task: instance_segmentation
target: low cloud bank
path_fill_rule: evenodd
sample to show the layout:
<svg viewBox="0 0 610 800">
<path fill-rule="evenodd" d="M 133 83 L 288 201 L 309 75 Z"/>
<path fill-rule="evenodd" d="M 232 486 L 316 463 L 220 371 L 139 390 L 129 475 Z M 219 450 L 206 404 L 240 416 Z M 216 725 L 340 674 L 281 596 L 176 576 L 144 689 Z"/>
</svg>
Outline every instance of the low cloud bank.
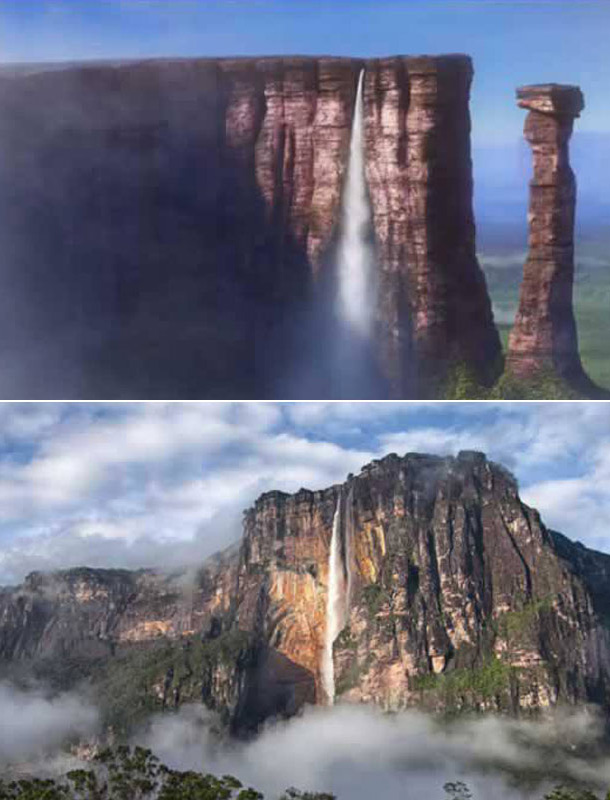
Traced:
<svg viewBox="0 0 610 800">
<path fill-rule="evenodd" d="M 153 749 L 166 764 L 178 769 L 199 769 L 219 774 L 231 773 L 273 798 L 290 785 L 303 789 L 332 791 L 342 800 L 369 800 L 372 795 L 387 800 L 418 800 L 422 797 L 441 798 L 445 781 L 464 780 L 469 784 L 476 800 L 519 800 L 542 797 L 548 786 L 570 779 L 590 783 L 602 790 L 610 786 L 610 755 L 601 753 L 602 723 L 592 712 L 560 713 L 543 722 L 528 722 L 491 717 L 441 724 L 436 718 L 414 711 L 390 715 L 365 706 L 339 706 L 332 709 L 311 708 L 302 716 L 289 721 L 270 725 L 253 741 L 236 744 L 218 738 L 214 732 L 214 718 L 200 707 L 192 706 L 175 715 L 154 718 L 143 736 L 144 743 Z"/>
<path fill-rule="evenodd" d="M 341 800 L 414 800 L 442 798 L 444 782 L 462 780 L 469 785 L 476 800 L 539 800 L 552 785 L 571 781 L 586 783 L 602 794 L 610 785 L 610 751 L 604 741 L 603 719 L 591 710 L 561 711 L 542 721 L 523 721 L 493 716 L 447 721 L 413 710 L 390 715 L 370 706 L 339 705 L 332 709 L 310 707 L 300 716 L 287 721 L 270 723 L 255 739 L 237 743 L 224 734 L 216 716 L 199 705 L 190 705 L 173 714 L 155 715 L 133 740 L 152 749 L 169 767 L 235 775 L 271 800 L 292 785 L 304 790 L 333 792 Z M 75 761 L 60 751 L 68 737 L 88 738 L 97 731 L 98 713 L 86 700 L 73 693 L 49 697 L 40 690 L 26 692 L 0 682 L 0 766 L 27 762 L 28 772 L 57 775 L 75 766 Z"/>
<path fill-rule="evenodd" d="M 66 693 L 49 697 L 42 690 L 30 691 L 23 691 L 14 687 L 7 683 L 0 683 L 0 765 L 12 762 L 30 761 L 43 756 L 60 747 L 68 737 L 85 737 L 91 735 L 96 729 L 98 721 L 97 711 L 87 701 L 72 693 Z"/>
</svg>

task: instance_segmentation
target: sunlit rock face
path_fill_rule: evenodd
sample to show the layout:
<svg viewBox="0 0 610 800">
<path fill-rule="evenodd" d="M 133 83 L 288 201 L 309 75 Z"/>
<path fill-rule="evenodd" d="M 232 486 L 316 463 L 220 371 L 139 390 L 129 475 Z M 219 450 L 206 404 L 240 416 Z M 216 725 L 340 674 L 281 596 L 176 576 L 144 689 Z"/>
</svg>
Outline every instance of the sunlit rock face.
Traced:
<svg viewBox="0 0 610 800">
<path fill-rule="evenodd" d="M 342 627 L 332 651 L 334 702 L 369 702 L 390 710 L 413 706 L 439 710 L 483 709 L 529 714 L 559 703 L 598 703 L 608 707 L 610 686 L 609 594 L 610 556 L 589 550 L 546 528 L 535 511 L 521 502 L 514 477 L 480 453 L 462 452 L 455 459 L 413 454 L 374 461 L 344 483 L 320 491 L 268 492 L 245 513 L 242 544 L 209 561 L 190 575 L 166 576 L 148 571 L 71 570 L 51 576 L 32 574 L 21 587 L 0 592 L 0 653 L 2 674 L 33 672 L 63 686 L 87 676 L 106 703 L 117 694 L 115 673 L 131 675 L 134 686 L 121 702 L 155 710 L 194 700 L 220 711 L 237 732 L 252 729 L 272 715 L 296 713 L 305 703 L 329 703 L 324 671 L 327 642 L 329 571 L 333 521 L 337 522 Z"/>
<path fill-rule="evenodd" d="M 516 376 L 528 378 L 541 372 L 553 372 L 572 384 L 581 384 L 585 378 L 579 355 L 573 307 L 574 257 L 574 220 L 576 200 L 576 182 L 569 160 L 569 144 L 574 122 L 585 106 L 581 90 L 575 86 L 549 84 L 521 87 L 517 92 L 519 106 L 528 111 L 525 123 L 525 137 L 533 151 L 533 177 L 530 183 L 529 222 L 529 251 L 521 287 L 519 307 L 510 336 L 507 366 Z"/>
<path fill-rule="evenodd" d="M 500 466 L 487 461 L 483 454 L 464 452 L 456 460 L 417 455 L 391 456 L 369 465 L 343 485 L 322 492 L 264 496 L 248 514 L 243 559 L 245 575 L 254 570 L 257 592 L 264 586 L 266 637 L 289 659 L 306 666 L 315 679 L 318 701 L 325 702 L 319 671 L 324 640 L 329 545 L 336 502 L 342 497 L 343 555 L 350 579 L 348 620 L 334 647 L 336 701 L 373 702 L 391 710 L 414 704 L 435 708 L 488 708 L 515 712 L 561 702 L 607 701 L 610 649 L 603 613 L 610 599 L 601 577 L 610 573 L 610 558 L 575 545 L 544 527 L 537 512 L 521 503 L 514 478 Z M 277 592 L 279 577 L 288 590 Z M 302 587 L 297 600 L 293 597 L 296 584 Z"/>
<path fill-rule="evenodd" d="M 469 92 L 473 73 L 471 61 L 466 55 L 431 57 L 399 57 L 367 61 L 365 100 L 367 151 L 367 173 L 374 216 L 375 240 L 378 246 L 380 295 L 379 305 L 380 355 L 393 397 L 429 395 L 433 387 L 441 385 L 450 367 L 461 363 L 482 383 L 488 384 L 497 376 L 500 366 L 501 350 L 484 279 L 475 255 L 475 231 L 472 206 L 472 170 L 470 148 Z"/>
<path fill-rule="evenodd" d="M 68 653 L 107 656 L 123 643 L 138 643 L 161 637 L 187 637 L 211 628 L 215 617 L 227 612 L 236 582 L 236 548 L 205 562 L 197 572 L 168 575 L 150 570 L 131 571 L 82 568 L 55 573 L 31 573 L 19 588 L 0 593 L 0 659 L 14 661 L 62 656 Z"/>
<path fill-rule="evenodd" d="M 334 396 L 334 364 L 328 364 L 336 302 L 336 252 L 358 77 L 364 68 L 364 161 L 372 211 L 377 295 L 371 295 L 373 326 L 370 348 L 379 382 L 369 391 L 382 398 L 434 394 L 452 365 L 460 362 L 484 383 L 496 376 L 500 350 L 484 282 L 474 254 L 468 98 L 472 67 L 466 56 L 374 59 L 329 58 L 190 59 L 0 71 L 0 224 L 5 300 L 0 368 L 6 379 L 0 389 L 6 397 L 221 397 Z"/>
</svg>

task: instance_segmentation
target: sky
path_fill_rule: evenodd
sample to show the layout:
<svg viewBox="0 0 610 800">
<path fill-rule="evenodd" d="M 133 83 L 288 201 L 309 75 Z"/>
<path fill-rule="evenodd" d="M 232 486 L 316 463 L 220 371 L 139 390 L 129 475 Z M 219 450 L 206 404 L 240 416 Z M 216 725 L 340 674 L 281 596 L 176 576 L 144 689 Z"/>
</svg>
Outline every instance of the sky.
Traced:
<svg viewBox="0 0 610 800">
<path fill-rule="evenodd" d="M 200 562 L 208 555 L 240 539 L 242 513 L 262 491 L 320 489 L 341 481 L 370 461 L 394 451 L 455 454 L 461 449 L 479 449 L 512 470 L 520 482 L 522 499 L 540 510 L 547 525 L 587 544 L 610 553 L 610 404 L 602 403 L 254 403 L 28 403 L 0 405 L 0 585 L 19 583 L 28 571 L 84 565 L 103 567 L 176 567 Z"/>
<path fill-rule="evenodd" d="M 370 57 L 392 54 L 465 52 L 473 56 L 476 75 L 473 90 L 473 137 L 476 146 L 500 144 L 520 138 L 524 114 L 515 105 L 515 87 L 524 83 L 559 82 L 580 84 L 585 94 L 587 107 L 578 126 L 582 132 L 610 132 L 610 107 L 607 88 L 610 65 L 607 33 L 610 28 L 610 3 L 603 0 L 29 0 L 0 0 L 0 62 L 78 60 L 86 59 L 285 54 L 328 54 Z"/>
</svg>

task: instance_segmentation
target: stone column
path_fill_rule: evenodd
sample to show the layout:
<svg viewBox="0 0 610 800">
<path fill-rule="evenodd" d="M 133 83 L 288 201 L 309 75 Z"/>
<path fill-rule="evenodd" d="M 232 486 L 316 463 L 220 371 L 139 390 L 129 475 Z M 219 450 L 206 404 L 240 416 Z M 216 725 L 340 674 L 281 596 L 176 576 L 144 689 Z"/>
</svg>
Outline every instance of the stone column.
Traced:
<svg viewBox="0 0 610 800">
<path fill-rule="evenodd" d="M 518 105 L 528 111 L 523 132 L 533 151 L 533 178 L 530 183 L 529 215 L 529 253 L 525 264 L 518 311 L 509 339 L 507 370 L 520 378 L 530 378 L 541 371 L 554 373 L 570 383 L 580 382 L 584 376 L 578 352 L 577 335 L 572 303 L 574 268 L 574 223 L 576 184 L 569 162 L 568 142 L 572 132 L 574 119 L 584 107 L 583 95 L 577 86 L 549 84 L 522 87 L 517 90 Z"/>
</svg>

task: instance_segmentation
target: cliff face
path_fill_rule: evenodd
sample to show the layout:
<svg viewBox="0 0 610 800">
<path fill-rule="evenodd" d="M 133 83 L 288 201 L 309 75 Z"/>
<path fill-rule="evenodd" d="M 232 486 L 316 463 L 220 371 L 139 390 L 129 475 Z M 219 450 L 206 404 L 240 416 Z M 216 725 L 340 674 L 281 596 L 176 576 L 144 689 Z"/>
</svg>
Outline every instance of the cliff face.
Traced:
<svg viewBox="0 0 610 800">
<path fill-rule="evenodd" d="M 16 396 L 66 397 L 66 375 L 71 396 L 224 397 L 276 396 L 287 387 L 282 381 L 306 355 L 323 362 L 333 327 L 327 320 L 335 279 L 332 254 L 339 232 L 340 209 L 358 74 L 366 69 L 364 101 L 366 156 L 380 289 L 373 357 L 382 376 L 376 395 L 397 397 L 431 393 L 451 363 L 462 362 L 486 383 L 496 375 L 500 350 L 483 278 L 474 254 L 468 98 L 472 69 L 467 56 L 365 60 L 332 58 L 283 58 L 164 61 L 0 73 L 0 228 L 12 303 L 5 316 L 5 353 L 26 340 L 42 368 L 29 370 L 31 385 L 15 389 Z M 316 388 L 316 396 L 333 396 L 331 379 Z M 40 341 L 59 342 L 58 349 L 40 352 Z M 73 370 L 53 378 L 60 359 Z"/>
<path fill-rule="evenodd" d="M 587 549 L 544 527 L 537 512 L 521 503 L 513 476 L 481 454 L 466 452 L 455 458 L 395 454 L 364 467 L 360 474 L 321 492 L 265 493 L 245 515 L 242 545 L 207 563 L 192 581 L 170 579 L 148 572 L 74 570 L 51 577 L 31 575 L 22 587 L 0 593 L 0 653 L 3 673 L 23 675 L 29 670 L 64 687 L 87 676 L 114 724 L 124 724 L 127 715 L 195 699 L 221 711 L 237 731 L 253 727 L 272 714 L 292 714 L 306 702 L 327 703 L 331 700 L 323 673 L 327 648 L 329 554 L 334 527 L 338 549 L 345 623 L 332 646 L 335 701 L 372 702 L 390 710 L 415 705 L 436 709 L 474 708 L 524 712 L 562 703 L 610 703 L 609 577 L 610 557 Z"/>
<path fill-rule="evenodd" d="M 469 92 L 473 73 L 470 58 L 460 55 L 441 57 L 402 57 L 367 61 L 365 96 L 367 155 L 367 174 L 373 211 L 380 283 L 379 314 L 381 359 L 394 397 L 423 394 L 442 381 L 450 364 L 465 365 L 484 385 L 492 382 L 501 367 L 499 338 L 494 326 L 485 280 L 475 254 L 475 230 L 472 206 L 472 168 L 470 150 Z"/>
<path fill-rule="evenodd" d="M 167 577 L 153 571 L 104 570 L 84 568 L 57 573 L 31 573 L 17 590 L 0 592 L 0 658 L 6 661 L 64 656 L 78 651 L 108 654 L 124 643 L 136 643 L 162 636 L 176 638 L 192 636 L 210 628 L 216 615 L 228 612 L 236 580 L 235 557 L 237 552 L 234 548 L 206 562 L 195 577 L 183 574 Z"/>
<path fill-rule="evenodd" d="M 267 636 L 288 657 L 307 666 L 315 677 L 318 700 L 324 702 L 319 671 L 324 640 L 329 539 L 336 506 L 340 503 L 342 546 L 349 587 L 347 624 L 333 646 L 337 697 L 395 708 L 413 704 L 520 709 L 591 699 L 607 701 L 609 641 L 604 619 L 609 598 L 599 577 L 608 573 L 610 558 L 571 546 L 544 527 L 537 513 L 520 502 L 515 481 L 506 471 L 475 453 L 463 453 L 456 459 L 395 455 L 374 463 L 343 485 L 320 493 L 263 496 L 247 516 L 242 571 L 262 574 L 269 607 Z"/>
</svg>

